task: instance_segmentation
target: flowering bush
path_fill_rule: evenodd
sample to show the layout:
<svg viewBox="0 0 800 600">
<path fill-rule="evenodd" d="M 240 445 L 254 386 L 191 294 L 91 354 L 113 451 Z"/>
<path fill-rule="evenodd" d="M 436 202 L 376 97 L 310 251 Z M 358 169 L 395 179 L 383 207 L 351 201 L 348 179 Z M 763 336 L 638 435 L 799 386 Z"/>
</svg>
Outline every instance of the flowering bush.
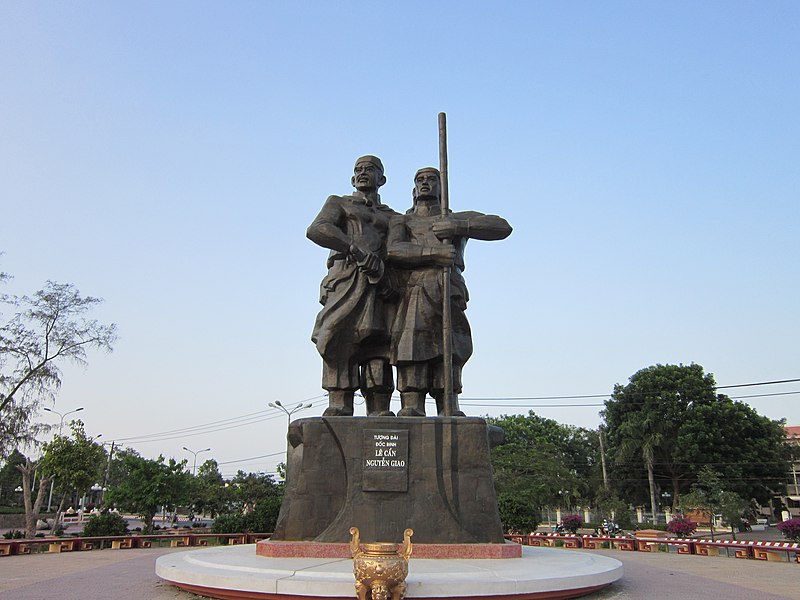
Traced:
<svg viewBox="0 0 800 600">
<path fill-rule="evenodd" d="M 793 541 L 800 542 L 800 519 L 796 518 L 787 520 L 777 523 L 777 529 L 787 538 Z"/>
<path fill-rule="evenodd" d="M 667 525 L 667 531 L 681 537 L 687 537 L 693 534 L 697 528 L 697 524 L 689 519 L 681 515 L 678 515 L 671 520 Z"/>
<path fill-rule="evenodd" d="M 583 525 L 583 520 L 581 516 L 577 514 L 571 514 L 565 515 L 562 519 L 562 525 L 565 530 L 573 534 L 577 533 L 577 529 Z"/>
</svg>

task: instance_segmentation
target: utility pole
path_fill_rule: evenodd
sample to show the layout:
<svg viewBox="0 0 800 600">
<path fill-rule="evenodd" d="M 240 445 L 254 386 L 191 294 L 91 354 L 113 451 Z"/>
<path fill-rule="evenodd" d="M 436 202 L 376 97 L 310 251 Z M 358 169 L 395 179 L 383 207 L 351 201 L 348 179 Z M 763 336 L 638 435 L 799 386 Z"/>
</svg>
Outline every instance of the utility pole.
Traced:
<svg viewBox="0 0 800 600">
<path fill-rule="evenodd" d="M 605 457 L 603 428 L 601 425 L 598 430 L 599 436 L 600 452 L 602 471 L 604 487 L 607 490 L 609 486 L 608 478 L 607 474 Z"/>
<path fill-rule="evenodd" d="M 116 441 L 112 440 L 109 453 L 107 464 L 104 476 L 103 488 L 102 490 L 101 501 L 104 501 L 104 497 L 105 493 L 107 487 L 110 474 L 110 470 L 114 451 L 115 447 L 115 442 Z"/>
</svg>

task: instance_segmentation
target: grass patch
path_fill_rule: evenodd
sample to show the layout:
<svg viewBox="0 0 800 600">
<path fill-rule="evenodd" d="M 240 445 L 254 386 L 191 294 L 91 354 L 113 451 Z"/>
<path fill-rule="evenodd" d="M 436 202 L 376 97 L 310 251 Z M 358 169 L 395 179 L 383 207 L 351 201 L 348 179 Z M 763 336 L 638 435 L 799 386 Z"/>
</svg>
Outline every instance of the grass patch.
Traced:
<svg viewBox="0 0 800 600">
<path fill-rule="evenodd" d="M 6 506 L 0 506 L 0 514 L 24 514 L 25 512 L 24 507 Z"/>
</svg>

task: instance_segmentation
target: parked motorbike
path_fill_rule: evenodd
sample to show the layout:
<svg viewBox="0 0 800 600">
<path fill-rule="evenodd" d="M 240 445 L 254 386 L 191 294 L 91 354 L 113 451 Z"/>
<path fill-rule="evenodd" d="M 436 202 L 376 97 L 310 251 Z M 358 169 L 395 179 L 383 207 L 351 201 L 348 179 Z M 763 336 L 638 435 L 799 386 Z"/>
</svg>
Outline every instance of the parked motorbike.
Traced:
<svg viewBox="0 0 800 600">
<path fill-rule="evenodd" d="M 626 535 L 622 528 L 612 521 L 604 519 L 601 525 L 594 530 L 595 536 L 610 537 L 620 537 Z"/>
</svg>

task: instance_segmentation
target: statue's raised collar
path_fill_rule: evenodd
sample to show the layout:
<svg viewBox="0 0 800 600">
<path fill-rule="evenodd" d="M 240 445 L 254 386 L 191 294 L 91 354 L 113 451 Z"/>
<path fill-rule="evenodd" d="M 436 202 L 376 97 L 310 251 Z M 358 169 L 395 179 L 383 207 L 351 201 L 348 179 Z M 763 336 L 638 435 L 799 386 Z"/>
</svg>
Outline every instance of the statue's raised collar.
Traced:
<svg viewBox="0 0 800 600">
<path fill-rule="evenodd" d="M 441 205 L 438 198 L 423 199 L 421 198 L 416 201 L 414 208 L 414 214 L 421 216 L 437 216 L 441 215 Z"/>
<path fill-rule="evenodd" d="M 381 194 L 375 193 L 373 198 L 371 198 L 366 194 L 356 189 L 350 196 L 353 202 L 363 204 L 369 207 L 374 206 L 381 206 L 380 195 Z"/>
</svg>

